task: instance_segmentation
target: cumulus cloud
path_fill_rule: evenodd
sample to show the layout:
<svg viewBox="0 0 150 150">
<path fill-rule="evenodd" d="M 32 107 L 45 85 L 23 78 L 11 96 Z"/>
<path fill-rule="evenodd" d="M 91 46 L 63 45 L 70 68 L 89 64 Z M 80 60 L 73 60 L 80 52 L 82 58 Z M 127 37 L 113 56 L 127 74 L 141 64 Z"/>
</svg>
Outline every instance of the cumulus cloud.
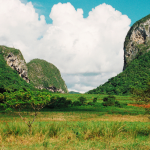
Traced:
<svg viewBox="0 0 150 150">
<path fill-rule="evenodd" d="M 35 11 L 35 8 L 31 2 L 25 4 L 18 0 L 0 0 L 0 19 L 1 17 L 0 26 L 0 45 L 12 46 L 21 50 L 27 62 L 34 58 L 39 58 L 44 59 L 58 67 L 69 89 L 84 92 L 90 90 L 105 82 L 111 77 L 117 74 L 122 71 L 123 65 L 123 43 L 128 30 L 129 30 L 130 20 L 127 16 L 116 10 L 111 6 L 104 3 L 94 8 L 89 12 L 89 16 L 87 18 L 83 18 L 83 9 L 76 9 L 69 3 L 64 3 L 66 4 L 59 3 L 53 6 L 49 15 L 53 22 L 52 24 L 46 24 L 45 17 L 41 15 L 40 17 Z"/>
<path fill-rule="evenodd" d="M 36 50 L 36 44 L 38 37 L 42 36 L 44 34 L 48 27 L 48 25 L 46 25 L 45 18 L 44 16 L 40 16 L 40 18 L 36 12 L 35 14 L 35 10 L 31 2 L 27 3 L 26 5 L 22 3 L 18 0 L 4 0 L 6 1 L 0 0 L 0 19 L 1 17 L 0 26 L 0 43 L 1 45 L 5 45 L 17 48 L 19 48 L 22 52 L 26 59 L 27 60 L 31 58 L 32 57 L 33 59 L 33 54 L 32 52 L 35 48 Z"/>
</svg>

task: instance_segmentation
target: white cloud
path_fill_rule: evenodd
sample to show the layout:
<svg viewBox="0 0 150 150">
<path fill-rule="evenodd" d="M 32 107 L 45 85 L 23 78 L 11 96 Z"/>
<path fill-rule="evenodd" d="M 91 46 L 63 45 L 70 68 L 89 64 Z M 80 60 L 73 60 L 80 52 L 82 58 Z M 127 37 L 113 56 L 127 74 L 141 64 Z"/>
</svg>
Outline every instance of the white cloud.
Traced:
<svg viewBox="0 0 150 150">
<path fill-rule="evenodd" d="M 82 91 L 86 91 L 99 85 L 105 82 L 109 78 L 117 74 L 122 71 L 123 65 L 123 43 L 128 30 L 129 30 L 130 19 L 126 15 L 122 15 L 121 13 L 110 6 L 111 5 L 102 4 L 96 7 L 90 12 L 88 18 L 83 18 L 83 9 L 76 9 L 69 3 L 63 4 L 59 3 L 53 6 L 50 13 L 50 17 L 54 22 L 51 24 L 46 24 L 44 16 L 40 16 L 36 13 L 34 8 L 31 2 L 24 4 L 18 0 L 0 0 L 0 19 L 1 17 L 0 26 L 0 45 L 14 46 L 15 48 L 19 48 L 22 52 L 27 62 L 34 58 L 39 58 L 44 59 L 52 63 L 57 66 L 62 74 L 64 79 L 67 84 L 69 89 Z M 92 77 L 90 73 L 93 73 Z"/>
</svg>

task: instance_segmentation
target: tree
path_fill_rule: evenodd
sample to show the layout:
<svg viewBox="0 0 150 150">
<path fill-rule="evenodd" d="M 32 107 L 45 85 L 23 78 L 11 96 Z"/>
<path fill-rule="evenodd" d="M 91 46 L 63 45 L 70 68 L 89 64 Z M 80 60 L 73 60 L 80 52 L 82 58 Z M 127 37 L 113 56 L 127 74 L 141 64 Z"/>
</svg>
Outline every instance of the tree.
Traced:
<svg viewBox="0 0 150 150">
<path fill-rule="evenodd" d="M 97 97 L 93 98 L 93 103 L 96 103 L 97 101 Z"/>
<path fill-rule="evenodd" d="M 132 92 L 133 96 L 132 94 L 133 99 L 137 101 L 138 102 L 150 103 L 150 81 L 148 84 L 148 87 L 144 90 L 132 89 Z"/>
<path fill-rule="evenodd" d="M 27 125 L 29 128 L 29 132 L 31 135 L 32 131 L 32 125 L 35 120 L 36 117 L 39 111 L 48 104 L 50 103 L 50 99 L 51 95 L 49 93 L 36 91 L 36 92 L 27 91 L 27 92 L 20 91 L 18 92 L 10 93 L 6 92 L 0 95 L 2 101 L 4 102 L 0 103 L 0 105 L 4 107 L 5 109 L 5 111 L 17 111 L 18 114 L 21 118 Z M 25 111 L 25 109 L 34 111 L 34 114 L 32 119 L 30 120 L 28 120 L 24 117 L 23 116 L 21 112 L 24 108 Z M 3 97 L 3 100 L 2 99 Z"/>
<path fill-rule="evenodd" d="M 82 106 L 84 102 L 85 103 L 86 102 L 86 98 L 82 96 L 81 95 L 78 99 L 82 104 Z"/>
</svg>

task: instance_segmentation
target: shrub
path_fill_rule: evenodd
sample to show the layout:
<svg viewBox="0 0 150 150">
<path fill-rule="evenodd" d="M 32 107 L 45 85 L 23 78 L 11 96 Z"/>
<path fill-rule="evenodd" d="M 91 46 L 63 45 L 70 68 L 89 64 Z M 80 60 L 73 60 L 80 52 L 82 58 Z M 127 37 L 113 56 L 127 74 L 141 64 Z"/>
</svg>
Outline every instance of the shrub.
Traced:
<svg viewBox="0 0 150 150">
<path fill-rule="evenodd" d="M 103 98 L 103 105 L 106 106 L 111 106 L 115 104 L 115 97 L 110 95 L 108 96 Z"/>
<path fill-rule="evenodd" d="M 84 97 L 82 96 L 77 99 L 81 102 L 82 106 L 86 101 L 87 99 Z"/>
<path fill-rule="evenodd" d="M 116 100 L 115 96 L 110 95 L 108 96 L 103 98 L 103 104 L 102 102 L 103 106 L 114 106 L 112 105 L 119 107 L 121 107 L 120 103 L 117 101 Z"/>
<path fill-rule="evenodd" d="M 115 101 L 115 106 L 117 107 L 121 107 L 121 103 L 120 105 L 119 101 Z"/>
<path fill-rule="evenodd" d="M 4 96 L 1 92 L 0 94 L 0 103 L 3 103 L 4 101 Z"/>
<path fill-rule="evenodd" d="M 70 100 L 68 100 L 64 97 L 55 96 L 51 97 L 51 103 L 47 106 L 50 108 L 65 108 L 69 106 L 70 105 L 71 106 L 72 105 L 72 101 Z"/>
<path fill-rule="evenodd" d="M 145 114 L 149 114 L 150 116 L 150 108 L 145 108 Z"/>
<path fill-rule="evenodd" d="M 71 104 L 74 106 L 81 106 L 83 104 L 79 101 L 75 101 Z"/>
<path fill-rule="evenodd" d="M 97 101 L 97 97 L 95 98 L 93 98 L 93 103 L 96 103 Z"/>
<path fill-rule="evenodd" d="M 72 101 L 69 99 L 70 100 L 66 100 L 65 105 L 66 107 L 67 105 L 67 107 L 72 105 Z"/>
<path fill-rule="evenodd" d="M 88 106 L 89 105 L 93 106 L 95 104 L 92 102 L 88 102 Z"/>
</svg>

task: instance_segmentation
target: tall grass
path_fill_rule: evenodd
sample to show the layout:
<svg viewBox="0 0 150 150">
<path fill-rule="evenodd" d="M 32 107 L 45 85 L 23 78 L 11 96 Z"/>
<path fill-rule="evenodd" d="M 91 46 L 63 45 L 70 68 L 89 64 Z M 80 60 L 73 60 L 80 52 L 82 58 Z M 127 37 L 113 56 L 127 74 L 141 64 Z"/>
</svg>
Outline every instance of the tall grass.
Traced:
<svg viewBox="0 0 150 150">
<path fill-rule="evenodd" d="M 149 144 L 150 136 L 150 123 L 130 122 L 112 122 L 92 121 L 70 122 L 64 121 L 66 122 L 36 122 L 33 126 L 32 134 L 30 135 L 28 131 L 28 127 L 24 124 L 19 122 L 4 122 L 0 124 L 0 145 L 1 147 L 17 149 L 17 147 L 21 147 L 21 143 L 25 143 L 25 139 L 29 140 L 29 144 L 22 144 L 22 148 L 28 146 L 33 148 L 36 147 L 35 144 L 42 148 L 39 149 L 49 148 L 58 149 L 63 149 L 67 148 L 67 145 L 71 149 L 79 149 L 77 148 L 84 149 L 88 148 L 99 149 L 119 149 L 117 148 L 124 149 L 135 149 L 140 147 L 142 149 L 150 148 L 150 142 Z M 86 148 L 80 148 L 84 146 Z"/>
</svg>

